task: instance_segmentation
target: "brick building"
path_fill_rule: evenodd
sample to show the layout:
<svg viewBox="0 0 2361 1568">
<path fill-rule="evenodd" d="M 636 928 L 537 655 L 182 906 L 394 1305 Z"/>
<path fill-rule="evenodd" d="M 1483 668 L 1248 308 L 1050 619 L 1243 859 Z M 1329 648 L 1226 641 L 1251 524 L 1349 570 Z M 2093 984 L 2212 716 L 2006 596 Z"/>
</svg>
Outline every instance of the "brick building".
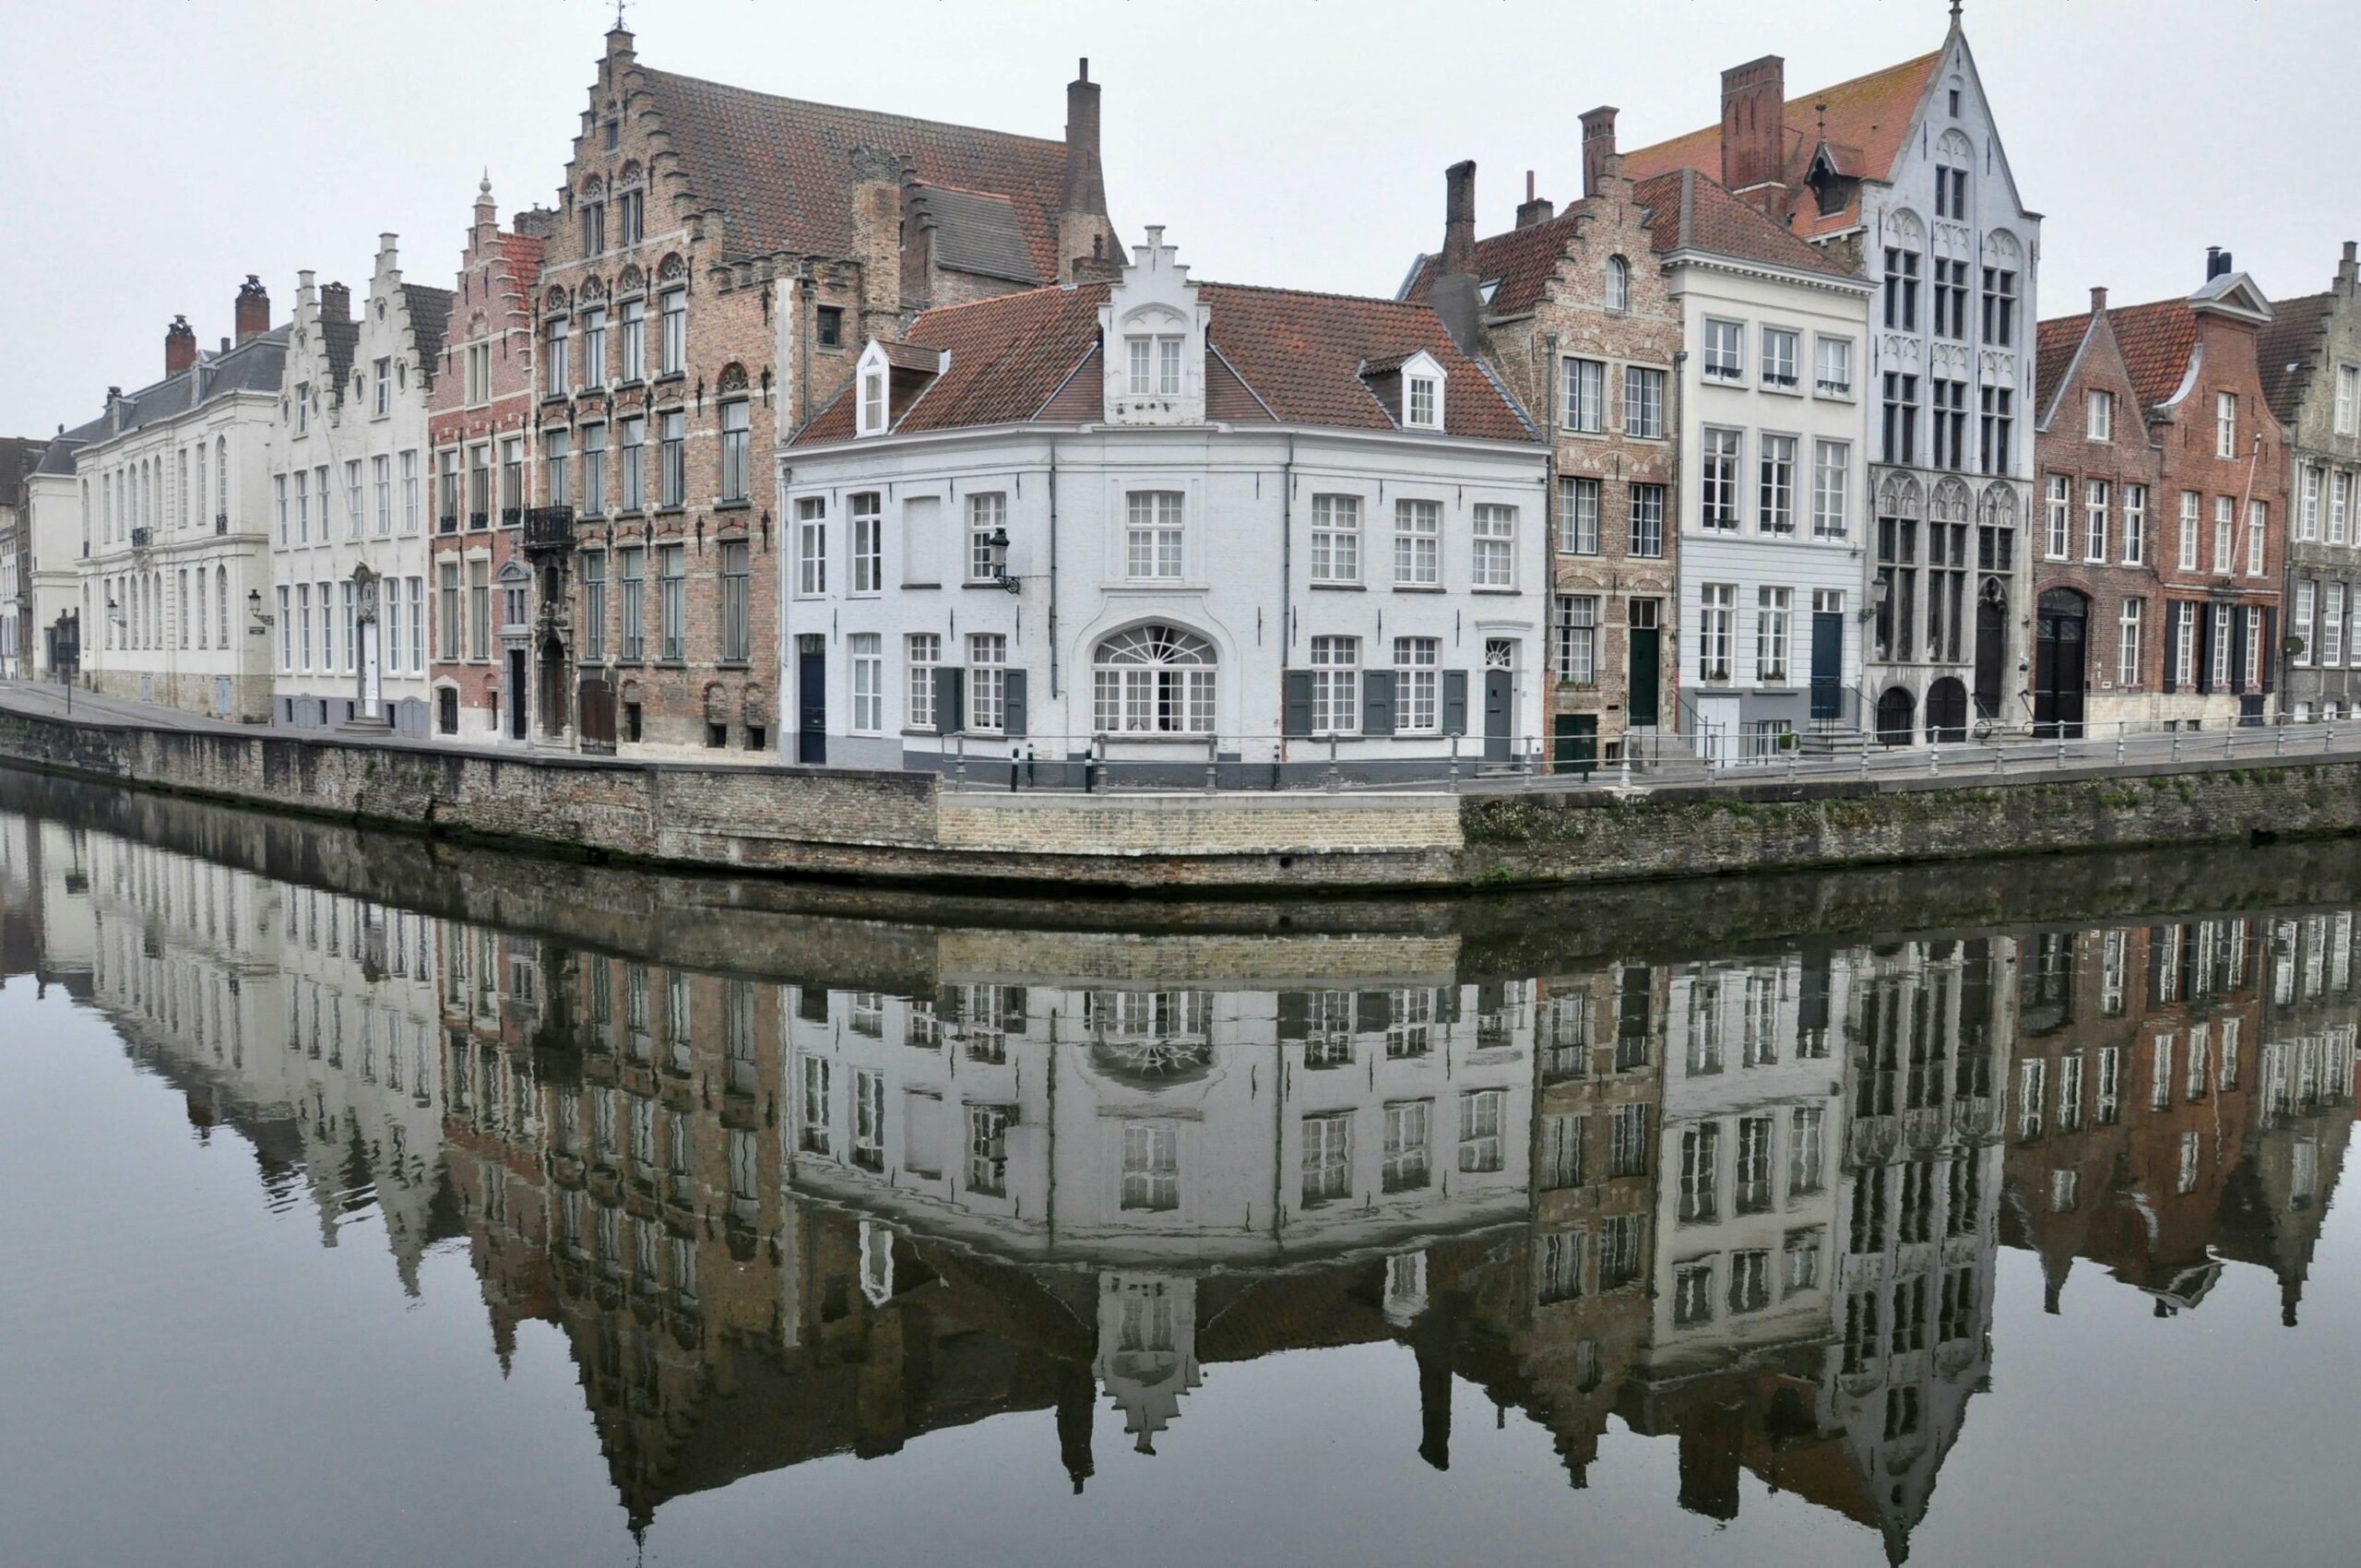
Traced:
<svg viewBox="0 0 2361 1568">
<path fill-rule="evenodd" d="M 2052 410 L 2038 528 L 2028 552 L 2037 558 L 2038 614 L 2029 647 L 2029 704 L 2035 725 L 2074 732 L 2085 722 L 2111 718 L 2202 729 L 2263 721 L 2277 672 L 2288 465 L 2283 430 L 2265 396 L 2257 359 L 2258 332 L 2272 320 L 2272 307 L 2251 279 L 2233 269 L 2228 252 L 2210 251 L 2206 281 L 2189 297 L 2109 310 L 2096 295 L 2135 402 L 2094 408 L 2089 394 L 2123 388 L 2084 384 L 2080 409 Z M 2153 671 L 2153 688 L 2123 695 L 2121 542 L 2137 531 L 2155 582 L 2154 626 L 2142 625 L 2140 674 Z M 2089 435 L 2094 418 L 2116 424 L 2118 448 L 2142 429 L 2154 466 L 2153 493 L 2142 497 L 2130 457 L 2118 472 Z M 2069 359 L 2092 332 L 2090 315 L 2047 321 L 2040 328 L 2065 391 Z M 2103 621 L 2109 600 L 2087 571 L 2094 530 L 2115 529 L 2114 627 Z M 2117 651 L 2111 663 L 2118 689 L 2099 714 L 2087 710 L 2094 640 Z M 2144 500 L 2144 517 L 2120 517 L 2125 500 Z M 2082 358 L 2106 362 L 2104 350 Z"/>
<path fill-rule="evenodd" d="M 612 30 L 574 146 L 537 293 L 536 509 L 524 543 L 541 576 L 530 635 L 548 731 L 579 725 L 581 745 L 770 749 L 776 711 L 780 535 L 764 460 L 844 382 L 859 350 L 919 308 L 1068 280 L 1113 250 L 1099 165 L 1097 88 L 1085 77 L 1069 87 L 1067 137 L 1062 142 L 805 102 L 659 71 L 638 63 L 630 32 Z"/>
<path fill-rule="evenodd" d="M 2259 339 L 2260 368 L 2270 407 L 2290 434 L 2293 467 L 2289 481 L 2283 709 L 2300 719 L 2352 717 L 2361 709 L 2361 268 L 2354 242 L 2345 242 L 2331 288 L 2321 293 L 2272 303 L 2273 318 Z"/>
<path fill-rule="evenodd" d="M 521 543 L 524 508 L 530 493 L 534 376 L 531 303 L 551 215 L 540 208 L 519 212 L 510 231 L 502 231 L 488 176 L 481 183 L 457 274 L 428 409 L 428 438 L 432 452 L 430 582 L 433 732 L 438 736 L 527 742 L 533 708 L 525 615 L 529 583 Z M 560 704 L 561 724 L 571 708 Z"/>
<path fill-rule="evenodd" d="M 1678 564 L 1677 529 L 1668 514 L 1676 452 L 1667 389 L 1682 345 L 1681 319 L 1657 260 L 1649 211 L 1612 157 L 1612 109 L 1584 115 L 1584 196 L 1560 214 L 1529 187 L 1512 231 L 1477 240 L 1474 229 L 1474 163 L 1449 170 L 1442 248 L 1416 264 L 1402 297 L 1433 305 L 1464 348 L 1484 359 L 1552 436 L 1556 484 L 1544 549 L 1554 589 L 1546 703 L 1552 766 L 1569 770 L 1623 760 L 1628 732 L 1655 728 L 1677 705 L 1678 661 L 1668 637 Z"/>
</svg>

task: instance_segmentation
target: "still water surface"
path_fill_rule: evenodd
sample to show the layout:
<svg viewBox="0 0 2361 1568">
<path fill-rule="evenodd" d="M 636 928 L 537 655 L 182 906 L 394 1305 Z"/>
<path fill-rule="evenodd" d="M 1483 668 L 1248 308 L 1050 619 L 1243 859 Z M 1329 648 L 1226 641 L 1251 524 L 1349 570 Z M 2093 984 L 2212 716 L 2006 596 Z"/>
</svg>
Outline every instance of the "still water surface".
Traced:
<svg viewBox="0 0 2361 1568">
<path fill-rule="evenodd" d="M 1056 912 L 565 868 L 0 776 L 0 1561 L 20 1564 L 593 1563 L 814 1561 L 1852 1563 L 2353 1562 L 2361 1400 L 2361 1238 L 2336 1190 L 2355 1111 L 2354 849 L 2299 846 L 2220 860 L 2049 861 L 1975 873 L 1490 905 Z"/>
</svg>

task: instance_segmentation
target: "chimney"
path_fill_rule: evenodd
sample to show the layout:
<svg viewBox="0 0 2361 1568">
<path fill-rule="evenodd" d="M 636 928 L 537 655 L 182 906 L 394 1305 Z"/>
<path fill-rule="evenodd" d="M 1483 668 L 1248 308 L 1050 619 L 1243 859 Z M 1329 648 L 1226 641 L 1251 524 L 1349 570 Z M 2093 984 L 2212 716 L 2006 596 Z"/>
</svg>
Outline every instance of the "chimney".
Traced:
<svg viewBox="0 0 2361 1568">
<path fill-rule="evenodd" d="M 167 377 L 180 374 L 196 362 L 198 352 L 196 336 L 184 315 L 178 315 L 169 327 L 165 339 L 165 374 Z"/>
<path fill-rule="evenodd" d="M 2107 306 L 2107 289 L 2104 286 L 2093 286 L 2090 291 L 2090 310 L 2094 316 L 2105 314 Z"/>
<path fill-rule="evenodd" d="M 1517 208 L 1515 227 L 1520 229 L 1548 221 L 1554 217 L 1554 205 L 1549 199 L 1540 197 L 1536 195 L 1534 172 L 1529 170 L 1526 175 L 1526 188 L 1525 200 Z"/>
<path fill-rule="evenodd" d="M 1059 225 L 1061 280 L 1071 280 L 1074 263 L 1085 255 L 1102 253 L 1111 233 L 1106 220 L 1106 200 L 1100 148 L 1100 87 L 1088 78 L 1088 59 L 1079 60 L 1077 77 L 1067 85 L 1066 148 Z"/>
<path fill-rule="evenodd" d="M 1446 220 L 1441 263 L 1444 274 L 1465 274 L 1472 267 L 1475 244 L 1475 184 L 1476 164 L 1473 160 L 1457 162 L 1446 170 Z"/>
<path fill-rule="evenodd" d="M 249 274 L 238 291 L 234 304 L 233 318 L 236 343 L 241 345 L 270 329 L 270 302 L 267 291 L 256 275 Z"/>
<path fill-rule="evenodd" d="M 1584 197 L 1596 196 L 1608 162 L 1617 156 L 1615 121 L 1619 110 L 1610 106 L 1599 106 L 1580 115 L 1583 136 L 1582 147 Z"/>
<path fill-rule="evenodd" d="M 1722 184 L 1735 194 L 1773 183 L 1785 184 L 1784 61 L 1777 55 L 1769 55 L 1722 72 Z"/>
<path fill-rule="evenodd" d="M 2206 278 L 2208 281 L 2229 274 L 2233 268 L 2233 260 L 2231 253 L 2217 246 L 2209 246 L 2207 252 L 2207 264 Z"/>
<path fill-rule="evenodd" d="M 321 287 L 319 293 L 319 316 L 324 321 L 350 321 L 350 315 L 349 287 L 341 282 L 330 282 Z"/>
</svg>

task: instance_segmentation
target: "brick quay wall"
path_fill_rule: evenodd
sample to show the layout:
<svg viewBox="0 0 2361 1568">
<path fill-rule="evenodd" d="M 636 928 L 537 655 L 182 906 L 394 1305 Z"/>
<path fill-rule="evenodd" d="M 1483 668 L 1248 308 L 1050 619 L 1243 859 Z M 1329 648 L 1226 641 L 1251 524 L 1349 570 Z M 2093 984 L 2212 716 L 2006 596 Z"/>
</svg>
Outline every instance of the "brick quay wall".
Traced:
<svg viewBox="0 0 2361 1568">
<path fill-rule="evenodd" d="M 1925 778 L 1605 790 L 1406 795 L 1017 796 L 944 792 L 931 777 L 905 773 L 630 763 L 343 740 L 73 722 L 0 709 L 0 758 L 44 771 L 318 817 L 627 862 L 931 885 L 1051 886 L 1089 894 L 1454 892 L 1977 860 L 1999 855 L 2361 834 L 2361 755 L 2071 767 L 1977 782 Z"/>
</svg>

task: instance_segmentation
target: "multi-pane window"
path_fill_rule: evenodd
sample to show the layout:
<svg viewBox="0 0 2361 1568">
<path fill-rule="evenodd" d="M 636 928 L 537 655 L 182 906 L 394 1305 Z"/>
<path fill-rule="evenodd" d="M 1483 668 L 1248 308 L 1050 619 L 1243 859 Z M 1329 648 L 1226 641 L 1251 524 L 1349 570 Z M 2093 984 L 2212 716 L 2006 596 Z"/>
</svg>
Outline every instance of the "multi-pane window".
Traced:
<svg viewBox="0 0 2361 1568">
<path fill-rule="evenodd" d="M 668 375 L 684 373 L 685 367 L 686 291 L 683 288 L 664 291 L 659 300 L 659 374 Z"/>
<path fill-rule="evenodd" d="M 1384 1141 L 1381 1182 L 1383 1192 L 1390 1193 L 1424 1189 L 1430 1182 L 1430 1135 L 1432 1103 L 1427 1100 L 1388 1102 L 1383 1108 Z"/>
<path fill-rule="evenodd" d="M 1936 213 L 1938 217 L 1964 220 L 1967 217 L 1967 171 L 1961 167 L 1939 165 L 1935 172 Z"/>
<path fill-rule="evenodd" d="M 2237 398 L 2236 393 L 2221 392 L 2216 394 L 2216 455 L 2218 458 L 2229 459 L 2236 457 L 2236 426 Z"/>
<path fill-rule="evenodd" d="M 2181 494 L 2177 558 L 2178 569 L 2184 572 L 2194 572 L 2200 569 L 2201 528 L 2200 523 L 2201 498 L 2198 493 L 2185 490 Z"/>
<path fill-rule="evenodd" d="M 878 492 L 857 493 L 848 498 L 851 560 L 851 593 L 871 595 L 883 589 L 882 540 L 883 530 L 882 499 Z"/>
<path fill-rule="evenodd" d="M 447 561 L 440 564 L 438 576 L 437 636 L 437 659 L 445 662 L 455 662 L 460 658 L 459 567 L 457 563 Z M 282 629 L 286 626 L 286 588 L 279 588 Z"/>
<path fill-rule="evenodd" d="M 646 301 L 636 297 L 623 302 L 621 308 L 620 337 L 623 381 L 627 385 L 644 380 L 646 373 Z"/>
<path fill-rule="evenodd" d="M 1429 637 L 1398 637 L 1394 640 L 1394 654 L 1397 731 L 1432 733 L 1440 730 L 1439 673 L 1439 639 Z"/>
<path fill-rule="evenodd" d="M 1761 532 L 1784 535 L 1795 532 L 1795 486 L 1797 441 L 1794 436 L 1766 434 L 1759 438 L 1758 527 Z"/>
<path fill-rule="evenodd" d="M 941 661 L 941 634 L 920 633 L 906 636 L 907 685 L 906 699 L 906 723 L 909 729 L 925 731 L 935 728 L 935 672 Z"/>
<path fill-rule="evenodd" d="M 400 453 L 401 515 L 401 530 L 405 535 L 418 533 L 421 525 L 420 508 L 421 492 L 420 454 L 415 448 Z"/>
<path fill-rule="evenodd" d="M 1678 1217 L 1682 1223 L 1713 1222 L 1719 1215 L 1717 1159 L 1720 1133 L 1719 1123 L 1709 1120 L 1684 1128 L 1680 1140 L 1678 1194 Z"/>
<path fill-rule="evenodd" d="M 994 580 L 1002 569 L 1000 539 L 1004 532 L 1006 521 L 1006 494 L 999 492 L 972 493 L 968 499 L 967 553 L 967 581 L 985 582 Z"/>
<path fill-rule="evenodd" d="M 971 634 L 968 637 L 968 728 L 987 734 L 1003 731 L 1006 720 L 1006 636 L 1000 634 Z"/>
<path fill-rule="evenodd" d="M 1884 252 L 1884 326 L 1889 329 L 1915 331 L 1917 326 L 1920 257 L 1916 252 L 1889 246 Z"/>
<path fill-rule="evenodd" d="M 1791 328 L 1766 327 L 1762 329 L 1762 376 L 1764 386 L 1781 389 L 1794 388 L 1799 382 L 1799 335 Z"/>
<path fill-rule="evenodd" d="M 1548 1305 L 1580 1299 L 1582 1289 L 1584 1230 L 1574 1228 L 1541 1232 L 1536 1262 L 1536 1292 L 1537 1304 Z"/>
<path fill-rule="evenodd" d="M 1360 498 L 1348 495 L 1315 495 L 1312 500 L 1311 578 L 1312 582 L 1354 583 L 1359 582 Z"/>
<path fill-rule="evenodd" d="M 1813 480 L 1813 536 L 1824 539 L 1842 539 L 1849 534 L 1849 503 L 1850 444 L 1819 438 L 1814 444 Z"/>
<path fill-rule="evenodd" d="M 685 488 L 684 467 L 685 415 L 682 410 L 671 410 L 658 415 L 660 505 L 667 507 L 678 507 L 684 505 Z"/>
<path fill-rule="evenodd" d="M 2318 467 L 2308 464 L 2300 467 L 2296 513 L 2296 539 L 2301 542 L 2318 540 L 2322 493 L 2322 471 Z"/>
<path fill-rule="evenodd" d="M 725 502 L 743 501 L 748 498 L 751 466 L 751 402 L 741 398 L 723 403 L 720 411 L 720 497 Z"/>
<path fill-rule="evenodd" d="M 645 469 L 646 417 L 633 416 L 623 420 L 619 471 L 621 508 L 627 513 L 644 511 L 647 504 Z"/>
<path fill-rule="evenodd" d="M 741 663 L 750 660 L 752 649 L 750 617 L 751 602 L 751 555 L 749 543 L 742 540 L 724 542 L 720 549 L 721 568 L 720 582 L 721 659 L 723 662 Z"/>
<path fill-rule="evenodd" d="M 825 497 L 800 497 L 797 503 L 797 594 L 807 597 L 822 596 L 826 590 L 826 517 Z"/>
<path fill-rule="evenodd" d="M 1600 481 L 1593 478 L 1568 476 L 1560 480 L 1559 551 L 1566 553 L 1594 555 L 1600 552 Z"/>
<path fill-rule="evenodd" d="M 1883 461 L 1892 464 L 1909 464 L 1916 460 L 1918 407 L 1918 377 L 1914 374 L 1888 372 L 1883 374 L 1881 446 Z"/>
<path fill-rule="evenodd" d="M 658 548 L 659 620 L 659 659 L 670 662 L 685 660 L 685 546 L 667 545 Z"/>
<path fill-rule="evenodd" d="M 1395 507 L 1394 582 L 1398 586 L 1434 586 L 1440 583 L 1440 529 L 1442 506 L 1440 501 L 1398 499 Z"/>
<path fill-rule="evenodd" d="M 602 422 L 582 426 L 582 489 L 581 510 L 586 516 L 598 517 L 606 511 L 607 428 Z"/>
<path fill-rule="evenodd" d="M 2313 580 L 2307 578 L 2295 582 L 2291 631 L 2298 647 L 2293 659 L 2295 663 L 2308 666 L 2315 663 L 2319 649 L 2314 636 L 2314 624 L 2317 587 Z"/>
<path fill-rule="evenodd" d="M 1562 422 L 1566 430 L 1595 434 L 1605 427 L 1606 364 L 1596 360 L 1572 358 L 1563 361 Z"/>
<path fill-rule="evenodd" d="M 1419 428 L 1435 428 L 1439 423 L 1437 404 L 1438 384 L 1432 376 L 1413 375 L 1406 378 L 1406 423 Z"/>
<path fill-rule="evenodd" d="M 588 308 L 584 311 L 581 350 L 581 374 L 584 388 L 595 389 L 605 386 L 607 335 L 607 314 L 604 308 Z"/>
<path fill-rule="evenodd" d="M 2139 565 L 2144 563 L 2145 552 L 2147 486 L 2139 484 L 2126 484 L 2123 504 L 2123 540 L 2122 563 L 2128 565 Z"/>
<path fill-rule="evenodd" d="M 545 379 L 544 393 L 547 398 L 564 397 L 569 389 L 568 368 L 569 322 L 564 316 L 550 319 L 545 329 L 544 358 Z"/>
<path fill-rule="evenodd" d="M 2327 537 L 2329 543 L 2342 544 L 2347 541 L 2348 519 L 2351 516 L 2356 478 L 2351 470 L 2340 469 L 2334 473 L 2331 483 Z"/>
<path fill-rule="evenodd" d="M 1983 339 L 1987 345 L 1993 347 L 2010 347 L 2013 345 L 2017 299 L 2017 275 L 2013 269 L 1988 267 L 1983 268 Z"/>
<path fill-rule="evenodd" d="M 2118 683 L 2127 688 L 2137 687 L 2142 678 L 2142 633 L 2143 600 L 2127 598 L 2123 602 L 2119 614 L 2118 659 Z"/>
<path fill-rule="evenodd" d="M 491 352 L 489 342 L 468 345 L 465 355 L 465 397 L 468 406 L 482 405 L 489 400 Z"/>
<path fill-rule="evenodd" d="M 1758 680 L 1764 684 L 1780 684 L 1787 681 L 1792 616 L 1792 590 L 1786 588 L 1761 587 L 1758 591 L 1758 640 L 1757 645 Z"/>
<path fill-rule="evenodd" d="M 565 505 L 570 498 L 569 479 L 570 447 L 567 433 L 562 430 L 544 432 L 542 442 L 545 468 L 544 500 L 552 505 Z"/>
<path fill-rule="evenodd" d="M 492 647 L 490 563 L 481 560 L 468 562 L 469 582 L 469 659 L 480 661 L 490 659 Z"/>
<path fill-rule="evenodd" d="M 1744 328 L 1738 322 L 1708 318 L 1703 324 L 1703 374 L 1708 379 L 1736 382 L 1742 379 L 1743 343 Z"/>
<path fill-rule="evenodd" d="M 1593 595 L 1560 595 L 1559 600 L 1556 671 L 1559 681 L 1583 684 L 1596 683 L 1597 669 L 1596 647 L 1599 599 Z"/>
<path fill-rule="evenodd" d="M 1821 397 L 1851 398 L 1853 391 L 1853 339 L 1819 335 L 1815 340 L 1815 390 Z"/>
<path fill-rule="evenodd" d="M 1463 1173 L 1491 1173 L 1504 1169 L 1504 1129 L 1507 1090 L 1489 1088 L 1465 1091 L 1459 1098 L 1458 1170 Z"/>
<path fill-rule="evenodd" d="M 2013 392 L 2010 388 L 1987 386 L 1981 391 L 1980 447 L 1980 472 L 1989 475 L 2004 474 L 2009 470 L 2013 441 Z"/>
<path fill-rule="evenodd" d="M 1708 529 L 1735 530 L 1738 525 L 1739 493 L 1738 486 L 1742 434 L 1738 430 L 1708 427 L 1703 432 L 1700 495 L 1702 526 Z"/>
<path fill-rule="evenodd" d="M 2105 563 L 2108 557 L 2108 532 L 2110 489 L 2108 481 L 2094 479 L 2086 481 L 2084 502 L 2084 561 L 2092 563 Z"/>
<path fill-rule="evenodd" d="M 1179 580 L 1182 575 L 1182 493 L 1166 491 L 1135 491 L 1126 496 L 1126 576 L 1133 580 Z"/>
<path fill-rule="evenodd" d="M 1662 439 L 1665 434 L 1667 374 L 1661 370 L 1640 366 L 1626 366 L 1624 380 L 1624 430 L 1629 436 L 1644 439 Z"/>
<path fill-rule="evenodd" d="M 2320 646 L 2322 665 L 2340 666 L 2343 661 L 2347 588 L 2343 581 L 2331 581 L 2325 586 Z M 2249 612 L 2249 623 L 2260 619 Z"/>
<path fill-rule="evenodd" d="M 1352 1171 L 1352 1113 L 1346 1111 L 1303 1117 L 1301 1123 L 1300 1202 L 1307 1208 L 1350 1196 Z"/>
<path fill-rule="evenodd" d="M 851 709 L 850 729 L 854 733 L 875 734 L 883 731 L 884 663 L 880 634 L 854 634 L 848 638 L 849 650 Z"/>
<path fill-rule="evenodd" d="M 581 651 L 585 661 L 596 661 L 604 659 L 606 648 L 607 592 L 607 556 L 602 552 L 587 552 L 583 555 L 579 568 L 582 588 L 583 615 Z"/>
<path fill-rule="evenodd" d="M 2247 505 L 2247 576 L 2258 578 L 2264 576 L 2269 526 L 2267 503 L 2251 499 Z"/>
<path fill-rule="evenodd" d="M 2112 442 L 2114 431 L 2115 396 L 2111 391 L 2092 389 L 2086 395 L 2086 439 L 2098 442 Z"/>
<path fill-rule="evenodd" d="M 1932 327 L 1936 336 L 1957 339 L 1965 339 L 1965 308 L 1968 291 L 1967 264 L 1964 260 L 1938 258 L 1933 263 L 1933 302 Z"/>
<path fill-rule="evenodd" d="M 1630 552 L 1633 557 L 1655 559 L 1663 557 L 1666 489 L 1661 484 L 1641 483 L 1631 486 L 1629 496 L 1630 516 L 1629 526 Z"/>
<path fill-rule="evenodd" d="M 1516 508 L 1509 505 L 1479 503 L 1473 506 L 1472 585 L 1477 588 L 1509 588 L 1514 585 L 1514 540 Z"/>
<path fill-rule="evenodd" d="M 862 371 L 860 379 L 860 398 L 858 430 L 860 434 L 881 434 L 888 429 L 888 414 L 887 378 L 883 370 L 872 368 Z"/>
<path fill-rule="evenodd" d="M 2050 475 L 2047 482 L 2046 507 L 2047 523 L 2045 541 L 2046 555 L 2051 560 L 2064 560 L 2070 555 L 2071 538 L 2071 481 L 2065 475 Z"/>
<path fill-rule="evenodd" d="M 1730 678 L 1735 616 L 1736 585 L 1708 583 L 1701 586 L 1699 655 L 1700 679 L 1725 682 Z"/>
<path fill-rule="evenodd" d="M 2213 559 L 2213 573 L 2219 576 L 2231 576 L 2235 569 L 2236 502 L 2234 498 L 2226 495 L 2215 496 Z"/>
<path fill-rule="evenodd" d="M 1348 734 L 1358 732 L 1359 639 L 1345 636 L 1321 636 L 1311 638 L 1311 725 L 1314 734 Z"/>
<path fill-rule="evenodd" d="M 381 454 L 371 458 L 372 498 L 374 505 L 375 532 L 380 537 L 390 537 L 393 531 L 392 457 Z"/>
<path fill-rule="evenodd" d="M 619 551 L 621 657 L 624 661 L 636 662 L 645 657 L 644 577 L 645 568 L 645 550 L 639 547 L 627 547 Z"/>
<path fill-rule="evenodd" d="M 1935 378 L 1930 381 L 1931 403 L 1929 418 L 1931 443 L 1930 463 L 1933 467 L 1957 470 L 1964 468 L 1964 448 L 1966 382 Z"/>
<path fill-rule="evenodd" d="M 1623 255 L 1612 255 L 1608 260 L 1606 267 L 1606 308 L 1611 312 L 1622 312 L 1630 309 L 1629 266 Z"/>
</svg>

